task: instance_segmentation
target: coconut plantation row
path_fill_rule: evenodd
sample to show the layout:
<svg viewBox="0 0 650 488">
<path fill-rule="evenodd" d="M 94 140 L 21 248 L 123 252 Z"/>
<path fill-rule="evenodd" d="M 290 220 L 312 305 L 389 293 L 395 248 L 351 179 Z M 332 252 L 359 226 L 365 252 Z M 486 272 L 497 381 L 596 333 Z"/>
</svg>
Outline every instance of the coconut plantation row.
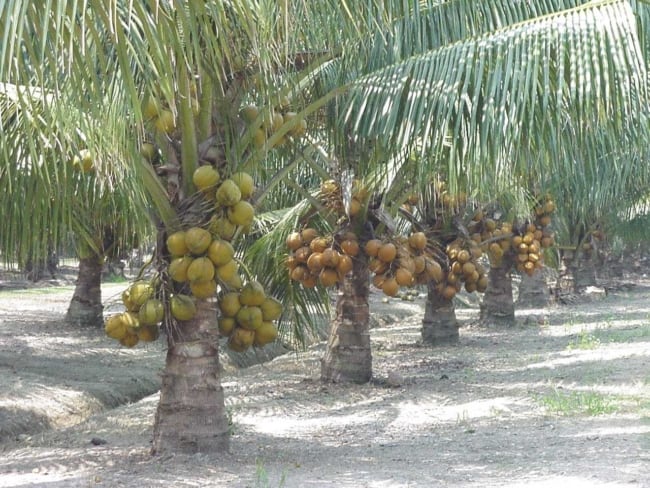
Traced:
<svg viewBox="0 0 650 488">
<path fill-rule="evenodd" d="M 370 291 L 375 288 L 391 300 L 417 290 L 427 296 L 420 338 L 435 357 L 437 345 L 459 342 L 454 309 L 460 293 L 481 295 L 480 323 L 485 327 L 514 325 L 513 275 L 520 278 L 528 293 L 548 302 L 547 273 L 562 272 L 564 294 L 580 295 L 606 270 L 623 269 L 647 242 L 650 130 L 648 81 L 650 5 L 643 1 L 533 0 L 519 3 L 479 0 L 267 2 L 254 0 L 123 1 L 49 2 L 48 9 L 27 0 L 6 0 L 0 6 L 0 181 L 0 254 L 7 265 L 45 262 L 49 252 L 72 240 L 79 263 L 78 277 L 65 320 L 77 326 L 102 329 L 124 349 L 166 340 L 166 355 L 153 431 L 152 454 L 228 451 L 230 436 L 219 359 L 220 346 L 239 354 L 278 341 L 297 349 L 314 340 L 317 321 L 327 316 L 330 326 L 320 373 L 322 383 L 366 384 L 374 377 L 370 336 Z M 105 313 L 101 298 L 102 265 L 140 248 L 154 249 L 122 296 L 120 312 Z"/>
</svg>

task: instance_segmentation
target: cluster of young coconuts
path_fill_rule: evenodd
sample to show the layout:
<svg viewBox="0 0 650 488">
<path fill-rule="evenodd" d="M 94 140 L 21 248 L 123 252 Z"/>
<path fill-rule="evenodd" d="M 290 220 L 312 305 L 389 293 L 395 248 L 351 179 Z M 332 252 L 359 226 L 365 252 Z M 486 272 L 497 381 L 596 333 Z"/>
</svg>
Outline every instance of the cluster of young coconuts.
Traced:
<svg viewBox="0 0 650 488">
<path fill-rule="evenodd" d="M 228 338 L 228 346 L 239 353 L 253 346 L 262 346 L 276 339 L 278 333 L 274 322 L 282 315 L 282 307 L 279 301 L 266 295 L 263 286 L 253 279 L 242 280 L 240 269 L 231 240 L 239 229 L 247 229 L 254 219 L 254 208 L 248 200 L 254 193 L 254 179 L 246 172 L 238 172 L 223 180 L 214 166 L 206 165 L 198 167 L 193 176 L 194 184 L 207 200 L 214 203 L 214 212 L 206 228 L 195 226 L 168 234 L 166 241 L 168 263 L 166 270 L 151 282 L 137 281 L 123 294 L 123 302 L 127 311 L 110 316 L 105 323 L 106 334 L 131 348 L 141 340 L 155 340 L 159 334 L 159 328 L 166 319 L 182 322 L 194 318 L 196 311 L 196 300 L 215 298 L 221 313 L 218 321 L 220 334 Z"/>
</svg>

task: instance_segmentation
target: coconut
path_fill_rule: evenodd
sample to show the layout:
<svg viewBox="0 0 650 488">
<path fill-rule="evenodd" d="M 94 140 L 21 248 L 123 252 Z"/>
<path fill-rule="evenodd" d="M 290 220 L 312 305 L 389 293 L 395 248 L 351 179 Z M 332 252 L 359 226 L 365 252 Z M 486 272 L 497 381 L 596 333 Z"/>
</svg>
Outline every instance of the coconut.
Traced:
<svg viewBox="0 0 650 488">
<path fill-rule="evenodd" d="M 164 305 L 159 299 L 149 299 L 143 304 L 138 313 L 138 319 L 141 326 L 150 326 L 155 325 L 161 322 L 164 316 Z"/>
<path fill-rule="evenodd" d="M 170 302 L 171 314 L 178 320 L 184 321 L 192 319 L 196 313 L 196 307 L 194 301 L 190 296 L 182 294 L 178 294 L 171 297 Z"/>
<path fill-rule="evenodd" d="M 136 334 L 139 340 L 145 342 L 152 342 L 158 339 L 160 333 L 158 325 L 146 325 L 148 326 L 143 326 L 139 328 Z"/>
<path fill-rule="evenodd" d="M 337 271 L 331 268 L 323 268 L 318 275 L 318 279 L 321 285 L 327 287 L 332 286 L 338 282 L 338 275 Z"/>
<path fill-rule="evenodd" d="M 211 243 L 208 249 L 207 254 L 208 257 L 212 262 L 215 266 L 220 266 L 225 264 L 232 260 L 234 256 L 234 248 L 228 241 L 220 239 L 214 239 Z"/>
<path fill-rule="evenodd" d="M 250 281 L 241 290 L 239 299 L 242 305 L 253 306 L 259 306 L 263 304 L 266 298 L 266 295 L 263 286 L 259 282 L 255 281 Z"/>
<path fill-rule="evenodd" d="M 266 297 L 264 301 L 260 306 L 262 313 L 263 321 L 270 321 L 279 319 L 282 313 L 283 308 L 281 303 L 276 299 L 272 297 Z"/>
<path fill-rule="evenodd" d="M 243 226 L 245 227 L 251 225 L 253 221 L 255 213 L 254 208 L 248 201 L 240 200 L 234 205 L 228 208 L 227 212 L 228 218 L 233 225 Z"/>
<path fill-rule="evenodd" d="M 237 229 L 237 227 L 226 217 L 219 217 L 213 216 L 210 221 L 209 228 L 211 234 L 217 238 L 223 239 L 228 241 L 232 239 Z"/>
<path fill-rule="evenodd" d="M 251 175 L 245 172 L 238 172 L 231 175 L 231 179 L 237 184 L 240 190 L 242 199 L 248 198 L 252 196 L 255 190 L 254 180 Z"/>
<path fill-rule="evenodd" d="M 120 340 L 127 335 L 127 329 L 126 324 L 123 319 L 121 312 L 108 317 L 105 322 L 105 332 L 107 336 L 117 340 Z"/>
<path fill-rule="evenodd" d="M 173 114 L 170 110 L 162 109 L 155 120 L 154 125 L 157 131 L 162 132 L 168 134 L 172 133 L 176 127 L 175 119 Z"/>
<path fill-rule="evenodd" d="M 263 321 L 261 326 L 255 331 L 254 341 L 254 345 L 260 347 L 272 342 L 276 339 L 278 334 L 277 330 L 272 322 L 267 321 Z"/>
<path fill-rule="evenodd" d="M 224 282 L 230 282 L 237 273 L 238 269 L 238 265 L 236 261 L 232 260 L 223 265 L 216 267 L 215 274 L 218 280 Z"/>
<path fill-rule="evenodd" d="M 212 237 L 209 231 L 199 227 L 192 227 L 185 232 L 185 243 L 190 253 L 196 256 L 199 256 L 206 252 L 212 241 Z"/>
<path fill-rule="evenodd" d="M 391 277 L 386 279 L 382 284 L 382 290 L 385 295 L 393 297 L 396 296 L 399 290 L 399 285 L 395 278 Z"/>
<path fill-rule="evenodd" d="M 341 249 L 343 253 L 349 256 L 357 256 L 359 251 L 359 245 L 356 239 L 346 239 L 341 242 Z"/>
<path fill-rule="evenodd" d="M 204 281 L 194 281 L 190 283 L 190 290 L 193 296 L 200 299 L 204 299 L 209 298 L 215 295 L 217 288 L 216 282 L 212 279 Z"/>
<path fill-rule="evenodd" d="M 287 237 L 286 242 L 287 247 L 292 251 L 294 251 L 303 246 L 303 242 L 302 240 L 301 233 L 299 232 L 293 232 Z"/>
<path fill-rule="evenodd" d="M 215 196 L 217 203 L 225 207 L 229 207 L 235 204 L 241 200 L 241 191 L 236 183 L 231 179 L 225 179 L 218 188 L 216 192 Z"/>
<path fill-rule="evenodd" d="M 135 346 L 139 342 L 139 338 L 137 334 L 135 333 L 127 333 L 123 338 L 119 340 L 120 344 L 126 347 L 130 348 Z"/>
<path fill-rule="evenodd" d="M 187 269 L 187 279 L 191 282 L 203 282 L 213 280 L 215 273 L 215 268 L 213 262 L 207 257 L 200 257 L 195 259 L 194 259 Z"/>
<path fill-rule="evenodd" d="M 171 256 L 175 257 L 182 256 L 188 253 L 189 250 L 185 242 L 185 231 L 178 231 L 168 236 L 166 243 L 169 252 Z"/>
<path fill-rule="evenodd" d="M 389 263 L 393 261 L 397 255 L 397 249 L 395 245 L 391 243 L 386 243 L 381 246 L 378 251 L 377 256 L 379 259 L 385 263 Z"/>
<path fill-rule="evenodd" d="M 175 281 L 181 283 L 188 281 L 187 272 L 189 267 L 193 260 L 191 257 L 187 256 L 173 258 L 169 265 L 168 272 L 171 278 Z"/>
<path fill-rule="evenodd" d="M 239 292 L 229 292 L 224 294 L 219 298 L 218 303 L 220 309 L 223 315 L 227 317 L 235 317 L 242 305 L 239 299 Z"/>
<path fill-rule="evenodd" d="M 206 191 L 211 189 L 219 182 L 220 178 L 219 172 L 210 165 L 205 165 L 197 168 L 193 175 L 193 182 L 197 189 L 201 191 Z"/>
<path fill-rule="evenodd" d="M 260 327 L 263 321 L 262 316 L 262 312 L 260 308 L 256 306 L 242 306 L 237 313 L 235 317 L 239 326 L 249 330 L 255 330 Z"/>
<path fill-rule="evenodd" d="M 241 327 L 235 327 L 231 334 L 229 339 L 228 346 L 232 349 L 238 352 L 242 352 L 249 348 L 253 344 L 255 336 L 255 332 L 252 330 L 248 330 Z"/>
<path fill-rule="evenodd" d="M 221 317 L 218 321 L 218 327 L 220 335 L 225 337 L 230 335 L 236 326 L 236 320 L 232 317 Z"/>
</svg>

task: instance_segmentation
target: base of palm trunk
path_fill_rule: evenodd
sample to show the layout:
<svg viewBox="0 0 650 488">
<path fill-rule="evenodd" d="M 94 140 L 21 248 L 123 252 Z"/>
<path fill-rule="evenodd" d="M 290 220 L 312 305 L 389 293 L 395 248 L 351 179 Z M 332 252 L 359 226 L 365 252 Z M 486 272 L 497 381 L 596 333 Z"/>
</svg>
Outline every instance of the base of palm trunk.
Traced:
<svg viewBox="0 0 650 488">
<path fill-rule="evenodd" d="M 369 328 L 369 290 L 367 261 L 363 256 L 359 256 L 354 259 L 353 270 L 344 279 L 337 293 L 336 314 L 332 321 L 326 351 L 321 361 L 321 380 L 327 382 L 340 382 L 365 383 L 371 380 L 372 374 L 372 359 Z"/>
<path fill-rule="evenodd" d="M 459 343 L 459 328 L 455 313 L 455 309 L 453 300 L 448 300 L 443 297 L 436 291 L 434 286 L 430 286 L 428 293 L 425 311 L 422 326 L 422 340 L 424 344 L 431 345 L 446 345 Z"/>
<path fill-rule="evenodd" d="M 66 321 L 71 324 L 83 326 L 99 327 L 103 327 L 103 307 L 101 297 L 101 276 L 103 259 L 98 255 L 92 255 L 80 259 L 77 279 L 74 292 L 66 314 Z"/>
<path fill-rule="evenodd" d="M 348 382 L 363 384 L 371 380 L 372 374 L 372 361 L 370 351 L 370 337 L 368 332 L 362 333 L 344 325 L 334 326 L 336 330 L 330 336 L 326 352 L 321 361 L 321 380 L 327 382 L 343 383 Z"/>
<path fill-rule="evenodd" d="M 511 274 L 511 266 L 505 264 L 499 267 L 491 267 L 488 274 L 489 283 L 480 306 L 480 323 L 485 326 L 492 327 L 509 327 L 515 325 L 515 314 Z"/>
<path fill-rule="evenodd" d="M 103 307 L 101 304 L 84 302 L 73 298 L 70 303 L 66 315 L 66 322 L 76 325 L 95 327 L 103 327 Z"/>
<path fill-rule="evenodd" d="M 192 454 L 199 452 L 224 452 L 228 450 L 230 433 L 228 420 L 225 411 L 224 396 L 220 378 L 220 369 L 218 355 L 218 335 L 215 310 L 208 304 L 197 304 L 197 315 L 194 319 L 182 323 L 182 330 L 173 332 L 170 342 L 163 374 L 161 392 L 155 420 L 152 453 L 159 454 L 167 452 Z"/>
<path fill-rule="evenodd" d="M 539 308 L 543 308 L 549 305 L 551 300 L 551 296 L 549 288 L 547 284 L 545 268 L 538 270 L 531 276 L 525 273 L 522 273 L 517 304 L 523 307 Z"/>
</svg>

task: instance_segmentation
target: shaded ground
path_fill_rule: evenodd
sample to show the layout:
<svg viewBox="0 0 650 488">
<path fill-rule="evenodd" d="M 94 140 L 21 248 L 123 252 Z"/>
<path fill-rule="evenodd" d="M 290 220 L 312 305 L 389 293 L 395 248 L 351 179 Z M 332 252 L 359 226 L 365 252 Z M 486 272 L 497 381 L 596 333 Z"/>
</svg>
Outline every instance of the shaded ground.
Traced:
<svg viewBox="0 0 650 488">
<path fill-rule="evenodd" d="M 322 343 L 301 354 L 288 354 L 261 365 L 239 370 L 229 369 L 224 380 L 228 412 L 232 419 L 231 453 L 223 456 L 148 456 L 157 393 L 103 412 L 105 407 L 155 391 L 162 358 L 161 344 L 125 351 L 99 333 L 72 330 L 60 321 L 69 297 L 66 293 L 0 293 L 0 429 L 5 428 L 2 408 L 23 408 L 28 426 L 46 424 L 57 428 L 26 435 L 6 436 L 0 444 L 0 486 L 267 487 L 474 487 L 493 486 L 650 487 L 650 288 L 642 283 L 592 303 L 517 312 L 520 325 L 512 330 L 487 330 L 471 326 L 479 311 L 474 306 L 457 311 L 463 323 L 460 346 L 429 348 L 418 343 L 423 301 L 383 303 L 375 296 L 372 307 L 378 327 L 372 330 L 375 380 L 363 386 L 325 385 L 318 381 Z M 75 412 L 75 403 L 80 398 L 98 398 L 96 413 L 75 424 L 92 411 Z M 53 422 L 51 412 L 62 411 Z M 92 438 L 107 443 L 94 446 Z"/>
</svg>

